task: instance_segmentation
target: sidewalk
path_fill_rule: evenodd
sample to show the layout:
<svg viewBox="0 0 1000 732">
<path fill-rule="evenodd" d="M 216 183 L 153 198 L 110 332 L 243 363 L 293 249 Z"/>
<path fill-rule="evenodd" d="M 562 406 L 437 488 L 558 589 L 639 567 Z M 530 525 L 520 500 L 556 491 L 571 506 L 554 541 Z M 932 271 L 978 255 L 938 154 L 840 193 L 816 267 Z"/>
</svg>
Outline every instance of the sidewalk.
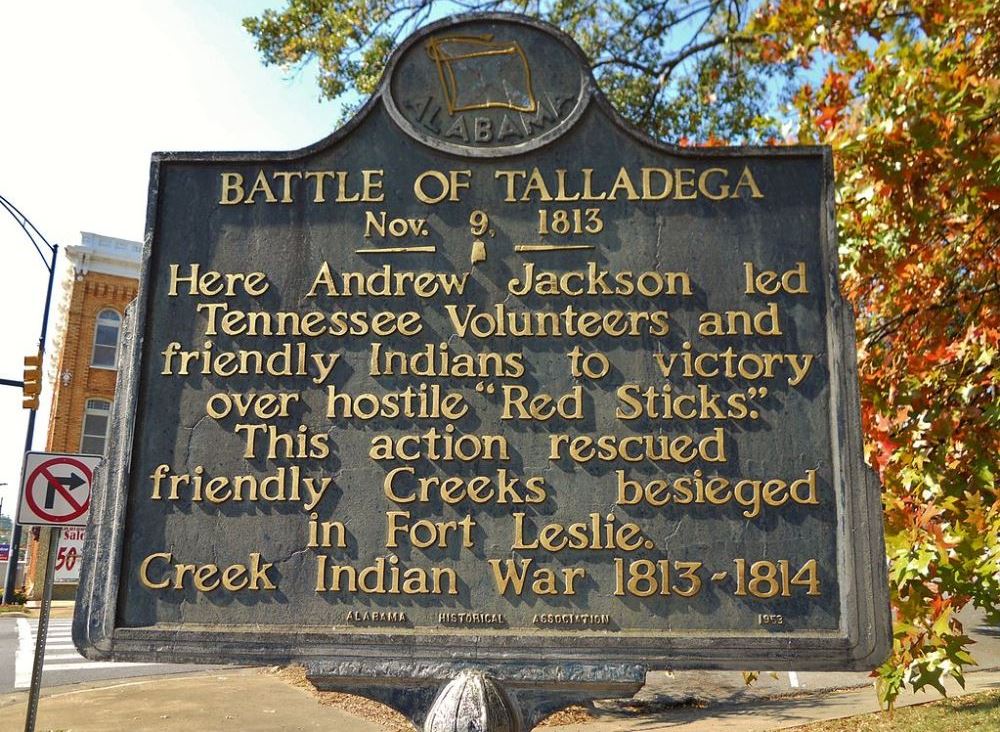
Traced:
<svg viewBox="0 0 1000 732">
<path fill-rule="evenodd" d="M 189 732 L 194 729 L 258 732 L 277 730 L 320 730 L 342 732 L 402 732 L 411 728 L 378 705 L 342 695 L 325 695 L 325 704 L 317 695 L 295 684 L 288 676 L 258 669 L 235 669 L 231 672 L 150 678 L 102 685 L 64 687 L 43 695 L 39 707 L 38 730 L 72 730 L 76 732 L 102 732 L 113 729 L 137 731 Z M 668 705 L 659 694 L 625 703 L 600 703 L 593 721 L 546 728 L 556 732 L 753 732 L 788 728 L 811 722 L 868 713 L 879 709 L 872 688 L 841 691 L 804 693 L 776 698 L 761 694 L 751 695 L 738 702 Z M 27 694 L 21 692 L 0 696 L 0 729 L 19 729 L 23 724 Z M 1000 688 L 1000 671 L 981 671 L 968 674 L 965 693 Z M 938 700 L 937 693 L 903 695 L 897 703 L 901 706 Z M 950 685 L 949 694 L 962 693 L 956 685 Z"/>
<path fill-rule="evenodd" d="M 31 619 L 37 622 L 40 610 L 37 603 L 29 603 L 24 606 L 15 607 L 0 614 L 0 617 L 23 617 Z M 50 619 L 65 619 L 73 617 L 74 607 L 72 601 L 67 604 L 54 602 L 50 611 Z"/>
<path fill-rule="evenodd" d="M 316 730 L 343 732 L 386 732 L 394 729 L 321 704 L 313 695 L 275 675 L 256 669 L 238 669 L 233 672 L 150 678 L 90 686 L 85 688 L 67 687 L 42 694 L 36 730 L 71 730 L 75 732 L 106 732 L 110 730 L 173 732 L 190 732 L 194 730 L 229 730 L 245 732 Z M 0 730 L 14 730 L 23 728 L 28 694 L 20 692 L 0 696 Z"/>
<path fill-rule="evenodd" d="M 625 710 L 599 710 L 597 720 L 553 728 L 553 732 L 702 732 L 760 732 L 793 728 L 808 723 L 855 716 L 880 711 L 874 689 L 869 685 L 862 688 L 803 693 L 769 698 L 763 695 L 752 696 L 739 703 L 708 704 L 701 708 L 694 706 L 669 706 L 646 704 L 629 705 Z M 945 684 L 950 697 L 1000 688 L 1000 669 L 968 673 L 964 692 L 955 682 Z M 904 693 L 897 701 L 897 707 L 933 702 L 942 698 L 935 690 L 924 693 Z"/>
<path fill-rule="evenodd" d="M 397 732 L 411 729 L 401 716 L 376 703 L 340 694 L 317 694 L 292 671 L 279 672 L 234 668 L 230 671 L 207 670 L 203 673 L 142 678 L 58 687 L 44 691 L 40 704 L 38 730 L 104 731 L 109 729 L 189 732 L 193 730 L 334 730 L 338 732 Z M 559 732 L 754 732 L 789 728 L 811 722 L 875 712 L 879 708 L 868 674 L 855 672 L 763 674 L 748 688 L 739 672 L 680 671 L 674 674 L 650 672 L 641 691 L 631 700 L 611 700 L 596 703 L 592 721 L 576 722 L 580 714 L 562 716 L 576 723 L 544 728 Z M 975 638 L 974 654 L 982 666 L 969 668 L 965 693 L 955 683 L 946 684 L 951 696 L 1000 688 L 1000 629 L 981 625 L 981 616 L 969 612 L 962 614 L 968 632 Z M 27 695 L 19 692 L 0 696 L 0 730 L 22 729 Z M 937 701 L 940 695 L 933 691 L 904 694 L 896 703 L 901 706 Z M 53 617 L 71 617 L 72 607 L 53 608 Z M 37 618 L 37 611 L 28 610 L 27 616 Z"/>
</svg>

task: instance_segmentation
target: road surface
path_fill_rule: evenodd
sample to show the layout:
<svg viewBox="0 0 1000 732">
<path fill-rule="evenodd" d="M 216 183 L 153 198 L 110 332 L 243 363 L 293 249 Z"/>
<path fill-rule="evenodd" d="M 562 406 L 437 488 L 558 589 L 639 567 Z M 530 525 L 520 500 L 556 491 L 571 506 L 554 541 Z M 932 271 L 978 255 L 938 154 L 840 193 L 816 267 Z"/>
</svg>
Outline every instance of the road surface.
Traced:
<svg viewBox="0 0 1000 732">
<path fill-rule="evenodd" d="M 43 667 L 43 687 L 164 674 L 203 671 L 208 667 L 202 666 L 144 663 L 92 662 L 82 657 L 74 647 L 71 635 L 71 619 L 51 619 L 45 647 L 45 661 Z M 0 617 L 0 694 L 29 689 L 30 684 L 37 628 L 37 618 Z"/>
</svg>

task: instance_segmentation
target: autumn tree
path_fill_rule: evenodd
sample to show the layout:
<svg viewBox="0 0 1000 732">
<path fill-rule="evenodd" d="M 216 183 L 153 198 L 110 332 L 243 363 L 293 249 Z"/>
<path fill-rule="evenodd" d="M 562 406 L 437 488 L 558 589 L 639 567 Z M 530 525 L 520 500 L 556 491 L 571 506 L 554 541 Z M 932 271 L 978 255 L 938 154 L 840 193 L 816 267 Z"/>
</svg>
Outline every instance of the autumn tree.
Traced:
<svg viewBox="0 0 1000 732">
<path fill-rule="evenodd" d="M 793 95 L 799 141 L 829 143 L 835 152 L 843 288 L 857 310 L 861 386 L 867 457 L 882 478 L 894 621 L 894 655 L 878 670 L 880 694 L 890 703 L 904 686 L 939 688 L 946 675 L 962 680 L 962 667 L 973 663 L 968 640 L 954 614 L 970 602 L 1000 620 L 1000 505 L 996 482 L 1000 452 L 1000 126 L 1000 7 L 996 1 L 954 0 L 947 2 L 783 0 L 761 9 L 753 20 L 761 61 L 792 61 L 804 71 Z"/>
<path fill-rule="evenodd" d="M 266 63 L 318 69 L 321 93 L 334 99 L 373 92 L 391 48 L 419 25 L 446 12 L 469 10 L 522 12 L 546 19 L 572 36 L 592 60 L 598 84 L 624 116 L 655 137 L 669 141 L 823 143 L 835 149 L 843 289 L 856 308 L 866 454 L 884 484 L 885 522 L 894 618 L 894 654 L 876 673 L 881 698 L 890 704 L 903 688 L 942 687 L 945 677 L 958 678 L 975 659 L 956 613 L 971 603 L 1000 622 L 1000 498 L 997 490 L 1000 420 L 1000 4 L 997 0 L 816 0 L 653 2 L 626 0 L 455 3 L 348 0 L 289 0 L 287 8 L 244 21 Z"/>
<path fill-rule="evenodd" d="M 381 0 L 290 0 L 284 10 L 267 10 L 259 17 L 246 19 L 243 24 L 253 37 L 265 63 L 292 69 L 314 66 L 321 93 L 331 99 L 341 99 L 351 110 L 358 102 L 352 91 L 366 96 L 374 91 L 391 50 L 412 31 L 445 13 L 470 11 L 527 13 L 540 17 L 572 36 L 592 61 L 600 86 L 620 112 L 643 129 L 660 138 L 676 137 L 679 132 L 691 139 L 736 138 L 759 141 L 778 132 L 768 112 L 772 95 L 770 79 L 781 72 L 783 64 L 754 64 L 743 51 L 752 45 L 752 36 L 746 31 L 752 3 L 747 0 L 683 0 L 676 2 L 569 1 L 543 4 L 503 0 L 471 3 Z"/>
</svg>

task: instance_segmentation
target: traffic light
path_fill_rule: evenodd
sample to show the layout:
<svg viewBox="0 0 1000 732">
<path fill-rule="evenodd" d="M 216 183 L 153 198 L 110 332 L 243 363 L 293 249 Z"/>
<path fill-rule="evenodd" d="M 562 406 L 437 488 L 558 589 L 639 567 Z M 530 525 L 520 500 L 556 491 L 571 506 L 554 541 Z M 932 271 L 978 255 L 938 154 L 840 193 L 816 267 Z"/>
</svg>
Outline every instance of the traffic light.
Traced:
<svg viewBox="0 0 1000 732">
<path fill-rule="evenodd" d="M 23 408 L 34 410 L 38 410 L 39 400 L 39 396 L 41 389 L 41 377 L 42 357 L 41 353 L 33 356 L 24 357 L 23 397 Z"/>
</svg>

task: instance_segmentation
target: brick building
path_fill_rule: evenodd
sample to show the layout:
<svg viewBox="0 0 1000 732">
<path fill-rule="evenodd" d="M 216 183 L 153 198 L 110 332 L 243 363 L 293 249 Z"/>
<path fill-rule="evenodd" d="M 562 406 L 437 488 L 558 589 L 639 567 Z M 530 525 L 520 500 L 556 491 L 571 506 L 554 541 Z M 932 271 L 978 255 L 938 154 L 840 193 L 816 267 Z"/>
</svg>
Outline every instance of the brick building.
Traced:
<svg viewBox="0 0 1000 732">
<path fill-rule="evenodd" d="M 64 252 L 72 267 L 72 275 L 65 287 L 62 318 L 55 341 L 55 374 L 46 450 L 56 452 L 104 454 L 110 411 L 116 384 L 116 363 L 122 320 L 126 306 L 136 297 L 142 245 L 137 242 L 82 232 L 80 244 L 68 246 Z M 28 532 L 28 564 L 25 581 L 29 597 L 40 598 L 43 585 L 45 561 L 49 545 L 49 530 L 43 529 L 38 532 Z M 75 594 L 79 563 L 63 561 L 58 567 L 53 595 L 54 599 L 70 599 Z M 62 548 L 74 558 L 82 543 L 82 531 L 65 530 Z"/>
</svg>

